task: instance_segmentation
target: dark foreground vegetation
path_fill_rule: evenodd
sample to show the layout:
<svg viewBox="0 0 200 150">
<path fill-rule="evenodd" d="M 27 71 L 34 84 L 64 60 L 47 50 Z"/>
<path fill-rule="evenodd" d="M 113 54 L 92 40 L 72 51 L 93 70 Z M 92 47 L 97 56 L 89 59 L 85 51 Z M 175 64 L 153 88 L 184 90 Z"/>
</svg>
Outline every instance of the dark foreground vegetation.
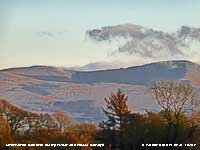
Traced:
<svg viewBox="0 0 200 150">
<path fill-rule="evenodd" d="M 77 150 L 82 149 L 86 150 L 93 149 L 120 150 L 134 150 L 151 149 L 155 150 L 159 149 L 176 150 L 174 149 L 193 150 L 199 150 L 200 146 L 200 112 L 193 87 L 189 84 L 170 81 L 157 81 L 151 85 L 150 89 L 162 111 L 158 112 L 151 112 L 146 109 L 146 113 L 142 114 L 136 113 L 130 110 L 127 103 L 128 98 L 124 92 L 120 89 L 115 93 L 112 93 L 109 97 L 105 98 L 106 104 L 105 108 L 103 110 L 108 119 L 103 121 L 97 126 L 90 124 L 83 124 L 73 123 L 70 119 L 68 115 L 63 112 L 59 112 L 52 114 L 41 114 L 27 111 L 19 108 L 9 103 L 5 100 L 0 100 L 0 149 L 18 149 L 22 150 L 35 149 L 64 149 Z M 29 144 L 33 143 L 42 144 L 54 143 L 83 144 L 104 143 L 105 147 L 101 148 L 97 147 L 58 147 L 54 148 L 44 147 L 5 147 L 5 145 L 10 143 L 25 143 Z M 192 143 L 198 144 L 194 147 L 153 147 L 142 147 L 142 144 L 148 144 L 158 143 L 167 144 L 167 143 L 174 144 L 181 144 Z"/>
</svg>

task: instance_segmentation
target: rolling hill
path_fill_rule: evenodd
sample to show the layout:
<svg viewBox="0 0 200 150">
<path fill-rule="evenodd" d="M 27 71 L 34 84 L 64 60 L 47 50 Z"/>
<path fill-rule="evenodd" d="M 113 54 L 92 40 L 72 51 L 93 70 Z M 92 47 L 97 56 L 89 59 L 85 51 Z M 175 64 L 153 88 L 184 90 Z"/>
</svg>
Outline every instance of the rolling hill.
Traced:
<svg viewBox="0 0 200 150">
<path fill-rule="evenodd" d="M 100 120 L 104 117 L 101 110 L 104 105 L 104 97 L 108 96 L 111 92 L 115 92 L 118 88 L 122 88 L 127 94 L 129 98 L 128 102 L 131 108 L 137 111 L 144 111 L 145 107 L 151 110 L 157 110 L 158 107 L 149 90 L 148 89 L 148 85 L 155 80 L 174 80 L 191 82 L 199 92 L 200 82 L 200 65 L 184 60 L 179 60 L 177 61 L 170 61 L 160 62 L 126 68 L 115 69 L 94 71 L 74 71 L 63 68 L 47 66 L 37 66 L 5 69 L 0 71 L 0 98 L 6 99 L 12 103 L 26 109 L 38 112 L 51 112 L 61 110 L 68 112 L 74 120 L 80 121 L 93 121 L 95 122 Z"/>
<path fill-rule="evenodd" d="M 1 72 L 9 72 L 18 75 L 44 81 L 70 82 L 79 83 L 90 83 L 88 84 L 97 83 L 121 83 L 135 85 L 146 85 L 155 80 L 180 80 L 193 77 L 200 75 L 200 65 L 187 61 L 179 60 L 181 61 L 168 61 L 148 64 L 146 65 L 132 67 L 126 68 L 115 69 L 95 71 L 71 71 L 63 68 L 59 68 L 46 66 L 35 66 L 23 68 L 18 68 L 2 70 Z"/>
</svg>

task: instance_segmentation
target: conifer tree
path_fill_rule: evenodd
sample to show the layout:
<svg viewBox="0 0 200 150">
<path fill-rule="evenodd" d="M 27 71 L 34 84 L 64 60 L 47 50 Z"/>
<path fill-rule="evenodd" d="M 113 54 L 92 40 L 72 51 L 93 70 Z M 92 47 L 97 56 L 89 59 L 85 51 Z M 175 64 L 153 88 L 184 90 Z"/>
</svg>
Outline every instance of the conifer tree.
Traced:
<svg viewBox="0 0 200 150">
<path fill-rule="evenodd" d="M 113 93 L 107 98 L 105 98 L 106 106 L 105 110 L 104 108 L 103 110 L 108 119 L 107 121 L 103 121 L 100 123 L 100 127 L 108 131 L 111 135 L 114 141 L 111 142 L 113 143 L 119 143 L 119 145 L 114 145 L 121 148 L 123 147 L 123 143 L 124 131 L 127 126 L 128 122 L 129 114 L 130 116 L 130 111 L 128 107 L 127 100 L 128 98 L 124 92 L 120 89 L 118 89 L 118 90 L 115 94 Z"/>
</svg>

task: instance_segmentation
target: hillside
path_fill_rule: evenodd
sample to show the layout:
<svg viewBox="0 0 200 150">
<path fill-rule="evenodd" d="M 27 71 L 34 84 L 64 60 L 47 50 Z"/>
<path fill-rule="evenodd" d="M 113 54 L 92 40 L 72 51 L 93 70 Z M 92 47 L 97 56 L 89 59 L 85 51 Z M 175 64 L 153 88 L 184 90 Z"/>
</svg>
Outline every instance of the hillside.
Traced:
<svg viewBox="0 0 200 150">
<path fill-rule="evenodd" d="M 3 70 L 1 71 L 6 72 L 10 72 L 15 74 L 40 80 L 49 81 L 65 82 L 86 83 L 102 83 L 100 82 L 109 83 L 121 83 L 135 85 L 147 85 L 151 82 L 155 80 L 174 80 L 189 79 L 193 80 L 192 77 L 200 76 L 200 65 L 187 61 L 168 61 L 148 64 L 146 65 L 132 67 L 126 68 L 115 69 L 95 71 L 72 71 L 61 68 L 58 68 L 46 66 L 36 66 L 24 68 L 19 68 Z"/>
<path fill-rule="evenodd" d="M 155 101 L 148 90 L 148 85 L 155 80 L 187 80 L 195 85 L 196 90 L 199 90 L 200 82 L 200 66 L 191 62 L 190 61 L 179 61 L 172 61 L 160 62 L 126 68 L 115 69 L 95 71 L 73 71 L 62 68 L 46 66 L 37 66 L 18 68 L 5 69 L 0 71 L 0 94 L 2 99 L 6 99 L 13 104 L 14 104 L 26 109 L 39 112 L 50 112 L 59 110 L 63 110 L 69 113 L 74 120 L 81 121 L 96 121 L 101 120 L 103 116 L 101 110 L 104 105 L 104 97 L 108 96 L 111 92 L 115 92 L 118 88 L 122 88 L 127 94 L 129 98 L 128 102 L 131 108 L 137 111 L 144 111 L 145 107 L 151 110 L 157 110 L 158 108 Z"/>
</svg>

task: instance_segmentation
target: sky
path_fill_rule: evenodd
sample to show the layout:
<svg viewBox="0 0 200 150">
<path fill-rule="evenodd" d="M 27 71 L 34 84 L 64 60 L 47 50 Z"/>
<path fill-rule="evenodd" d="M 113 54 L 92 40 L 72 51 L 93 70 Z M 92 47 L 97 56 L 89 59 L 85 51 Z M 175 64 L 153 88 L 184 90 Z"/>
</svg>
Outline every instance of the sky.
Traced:
<svg viewBox="0 0 200 150">
<path fill-rule="evenodd" d="M 200 1 L 198 0 L 134 0 L 54 0 L 0 0 L 0 69 L 15 67 L 38 65 L 60 66 L 65 67 L 83 66 L 92 63 L 101 62 L 125 66 L 129 66 L 147 63 L 155 60 L 151 59 L 146 59 L 139 57 L 134 57 L 122 55 L 109 55 L 113 50 L 111 46 L 97 42 L 93 42 L 86 37 L 85 32 L 91 29 L 128 23 L 140 25 L 157 30 L 161 30 L 165 32 L 173 32 L 184 25 L 198 28 L 200 25 Z M 195 55 L 194 62 L 200 62 Z M 188 58 L 192 61 L 193 57 Z"/>
</svg>

